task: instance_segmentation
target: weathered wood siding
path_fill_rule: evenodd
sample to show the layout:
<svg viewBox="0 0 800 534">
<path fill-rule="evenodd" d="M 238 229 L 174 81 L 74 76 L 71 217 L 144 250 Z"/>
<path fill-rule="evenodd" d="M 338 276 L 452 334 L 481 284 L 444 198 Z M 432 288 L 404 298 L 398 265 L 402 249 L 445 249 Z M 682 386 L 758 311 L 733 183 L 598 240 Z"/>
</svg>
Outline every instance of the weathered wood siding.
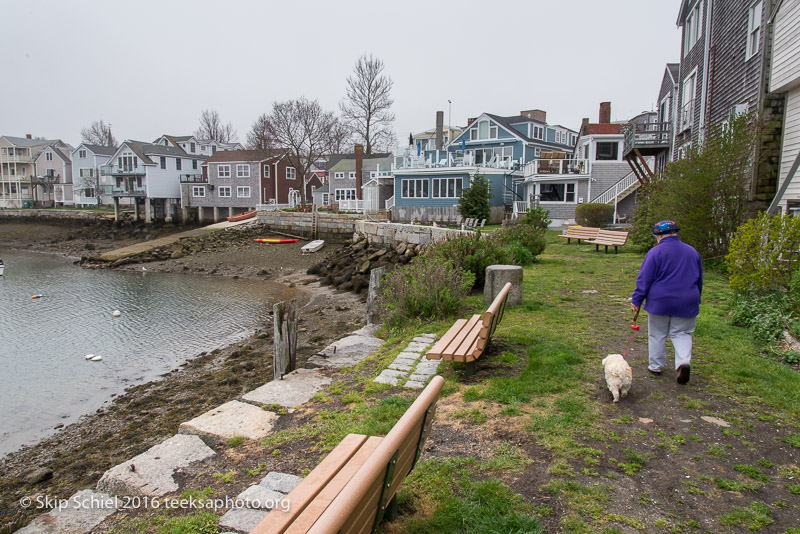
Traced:
<svg viewBox="0 0 800 534">
<path fill-rule="evenodd" d="M 787 100 L 782 147 L 780 174 L 780 182 L 782 185 L 792 165 L 800 152 L 800 86 L 789 92 Z M 782 197 L 781 206 L 786 207 L 787 201 L 800 201 L 800 178 L 796 174 Z"/>
</svg>

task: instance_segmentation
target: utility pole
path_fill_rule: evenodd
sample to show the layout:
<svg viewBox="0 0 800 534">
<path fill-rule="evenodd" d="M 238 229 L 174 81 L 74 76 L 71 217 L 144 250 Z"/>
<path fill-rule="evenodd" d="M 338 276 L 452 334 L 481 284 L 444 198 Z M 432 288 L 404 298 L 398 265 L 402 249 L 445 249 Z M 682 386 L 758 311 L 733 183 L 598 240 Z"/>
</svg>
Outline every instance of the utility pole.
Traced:
<svg viewBox="0 0 800 534">
<path fill-rule="evenodd" d="M 448 145 L 451 141 L 452 143 L 451 134 L 452 129 L 451 124 L 451 111 L 452 103 L 450 99 L 448 99 Z"/>
</svg>

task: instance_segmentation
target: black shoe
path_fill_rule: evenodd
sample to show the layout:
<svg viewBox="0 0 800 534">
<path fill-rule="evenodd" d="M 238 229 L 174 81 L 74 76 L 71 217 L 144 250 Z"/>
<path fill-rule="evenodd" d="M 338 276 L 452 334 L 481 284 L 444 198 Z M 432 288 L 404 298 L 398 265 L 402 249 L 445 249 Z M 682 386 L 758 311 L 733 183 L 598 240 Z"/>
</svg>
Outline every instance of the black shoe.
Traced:
<svg viewBox="0 0 800 534">
<path fill-rule="evenodd" d="M 690 376 L 690 365 L 682 365 L 678 367 L 677 383 L 681 384 L 685 384 L 689 382 Z"/>
<path fill-rule="evenodd" d="M 656 375 L 661 375 L 662 371 L 660 370 L 654 370 L 648 367 L 648 370 L 651 374 Z"/>
</svg>

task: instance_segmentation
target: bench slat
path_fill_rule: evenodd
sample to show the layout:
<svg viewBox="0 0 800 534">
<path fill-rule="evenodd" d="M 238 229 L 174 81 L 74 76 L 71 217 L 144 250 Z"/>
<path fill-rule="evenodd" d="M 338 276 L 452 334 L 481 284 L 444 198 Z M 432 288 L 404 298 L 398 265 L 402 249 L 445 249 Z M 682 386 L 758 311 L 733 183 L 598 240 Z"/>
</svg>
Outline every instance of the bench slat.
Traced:
<svg viewBox="0 0 800 534">
<path fill-rule="evenodd" d="M 453 336 L 449 337 L 449 342 L 441 349 L 437 352 L 432 349 L 433 354 L 446 359 L 452 359 L 452 355 L 465 355 L 468 347 L 465 345 L 463 351 L 459 352 L 459 348 L 465 343 L 465 339 L 471 336 L 473 341 L 475 337 L 473 329 L 480 319 L 480 315 L 474 315 L 468 320 L 458 320 L 459 328 L 455 331 Z M 455 330 L 455 325 L 448 331 L 448 335 L 451 330 Z M 459 321 L 464 321 L 463 324 Z"/>
<path fill-rule="evenodd" d="M 367 532 L 372 530 L 377 512 L 377 507 L 361 507 L 360 502 L 372 502 L 379 497 L 379 492 L 368 490 L 375 487 L 375 483 L 382 484 L 390 461 L 397 451 L 401 451 L 395 469 L 394 477 L 384 496 L 387 502 L 393 498 L 397 488 L 413 466 L 413 460 L 410 465 L 403 459 L 413 452 L 403 453 L 407 448 L 416 446 L 419 440 L 423 422 L 429 409 L 434 409 L 445 380 L 440 376 L 435 376 L 411 406 L 383 439 L 376 449 L 311 528 L 309 533 L 354 532 Z M 360 519 L 360 523 L 353 522 L 356 518 Z"/>
<path fill-rule="evenodd" d="M 442 354 L 450 343 L 466 324 L 468 320 L 464 319 L 459 319 L 454 324 L 445 334 L 440 340 L 436 342 L 434 346 L 428 351 L 429 359 L 440 359 Z"/>
<path fill-rule="evenodd" d="M 355 455 L 368 439 L 365 435 L 350 434 L 345 437 L 295 489 L 285 498 L 290 505 L 288 512 L 284 512 L 280 507 L 274 509 L 252 530 L 251 534 L 273 534 L 283 533 L 288 526 L 296 519 L 317 496 L 322 490 Z"/>
<path fill-rule="evenodd" d="M 383 438 L 379 437 L 369 437 L 352 457 L 327 484 L 308 505 L 303 512 L 284 532 L 288 533 L 306 533 L 309 529 L 335 498 L 378 446 Z M 287 498 L 293 504 L 290 494 Z"/>
</svg>

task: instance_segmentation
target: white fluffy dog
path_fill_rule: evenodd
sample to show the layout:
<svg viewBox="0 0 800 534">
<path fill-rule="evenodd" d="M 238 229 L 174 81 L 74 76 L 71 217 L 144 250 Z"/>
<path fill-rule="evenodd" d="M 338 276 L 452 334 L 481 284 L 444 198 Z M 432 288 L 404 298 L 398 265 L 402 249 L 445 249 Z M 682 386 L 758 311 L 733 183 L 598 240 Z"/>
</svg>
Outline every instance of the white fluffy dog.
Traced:
<svg viewBox="0 0 800 534">
<path fill-rule="evenodd" d="M 613 396 L 613 402 L 618 402 L 620 397 L 626 397 L 631 386 L 632 380 L 632 371 L 630 366 L 621 354 L 608 354 L 602 361 L 604 368 L 607 385 Z"/>
</svg>

